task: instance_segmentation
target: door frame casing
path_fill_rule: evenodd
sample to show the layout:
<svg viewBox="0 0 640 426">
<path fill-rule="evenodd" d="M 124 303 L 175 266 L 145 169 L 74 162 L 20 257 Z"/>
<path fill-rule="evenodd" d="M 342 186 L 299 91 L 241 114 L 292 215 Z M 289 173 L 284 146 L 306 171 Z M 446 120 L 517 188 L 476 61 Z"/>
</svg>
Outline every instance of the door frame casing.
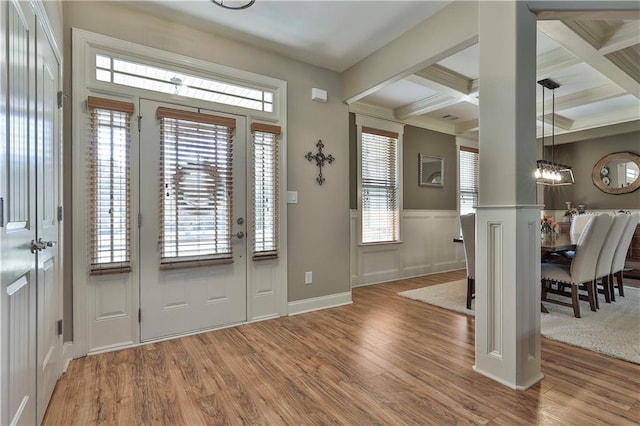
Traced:
<svg viewBox="0 0 640 426">
<path fill-rule="evenodd" d="M 280 212 L 280 256 L 277 268 L 265 269 L 266 263 L 259 265 L 247 258 L 247 322 L 287 315 L 287 237 L 286 170 L 287 134 L 286 130 L 287 108 L 287 83 L 281 80 L 125 41 L 79 29 L 72 28 L 72 75 L 73 159 L 72 163 L 75 176 L 72 189 L 73 199 L 73 278 L 74 357 L 117 349 L 140 344 L 140 328 L 138 322 L 139 295 L 140 290 L 139 279 L 134 279 L 125 296 L 131 301 L 125 314 L 129 325 L 126 338 L 113 344 L 100 346 L 91 344 L 92 338 L 91 322 L 96 299 L 95 290 L 88 281 L 86 243 L 86 186 L 76 177 L 85 172 L 86 147 L 82 140 L 86 132 L 86 100 L 89 95 L 132 101 L 136 106 L 133 119 L 132 143 L 137 143 L 137 127 L 135 123 L 140 98 L 172 103 L 183 102 L 193 107 L 246 116 L 248 128 L 251 122 L 261 122 L 279 125 L 284 130 L 280 138 L 279 191 L 281 195 L 279 202 Z M 274 92 L 274 113 L 269 113 L 175 96 L 97 81 L 91 59 L 96 51 L 106 51 L 154 65 L 186 72 L 192 72 L 208 78 L 241 82 Z M 265 276 L 274 284 L 271 292 L 257 286 L 261 276 Z M 132 240 L 139 229 L 132 219 Z"/>
</svg>

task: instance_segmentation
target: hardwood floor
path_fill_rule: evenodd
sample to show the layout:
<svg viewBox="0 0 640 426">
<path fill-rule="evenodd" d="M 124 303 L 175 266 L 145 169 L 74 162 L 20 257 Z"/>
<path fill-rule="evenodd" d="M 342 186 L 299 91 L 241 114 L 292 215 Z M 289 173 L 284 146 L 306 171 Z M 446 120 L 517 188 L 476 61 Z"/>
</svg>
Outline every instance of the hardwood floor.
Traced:
<svg viewBox="0 0 640 426">
<path fill-rule="evenodd" d="M 236 327 L 74 360 L 56 388 L 44 421 L 44 425 L 120 424 L 124 425 L 155 424 L 186 425 L 223 424 L 303 424 L 388 425 L 411 424 L 427 425 L 460 424 L 520 425 L 543 424 L 602 425 L 640 424 L 640 366 L 542 338 L 543 381 L 525 392 L 514 391 L 474 372 L 474 319 L 469 317 L 397 296 L 397 292 L 464 278 L 464 272 L 460 271 L 353 289 L 352 305 Z"/>
</svg>

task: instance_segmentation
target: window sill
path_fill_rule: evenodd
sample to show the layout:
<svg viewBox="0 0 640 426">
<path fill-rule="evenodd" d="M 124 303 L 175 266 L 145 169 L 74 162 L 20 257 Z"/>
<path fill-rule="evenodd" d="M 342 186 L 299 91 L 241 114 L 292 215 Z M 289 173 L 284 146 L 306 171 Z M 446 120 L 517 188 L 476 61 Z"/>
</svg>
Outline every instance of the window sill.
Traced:
<svg viewBox="0 0 640 426">
<path fill-rule="evenodd" d="M 368 247 L 386 245 L 394 245 L 403 244 L 403 240 L 399 240 L 398 241 L 380 242 L 362 243 L 358 243 L 359 248 L 360 247 Z"/>
</svg>

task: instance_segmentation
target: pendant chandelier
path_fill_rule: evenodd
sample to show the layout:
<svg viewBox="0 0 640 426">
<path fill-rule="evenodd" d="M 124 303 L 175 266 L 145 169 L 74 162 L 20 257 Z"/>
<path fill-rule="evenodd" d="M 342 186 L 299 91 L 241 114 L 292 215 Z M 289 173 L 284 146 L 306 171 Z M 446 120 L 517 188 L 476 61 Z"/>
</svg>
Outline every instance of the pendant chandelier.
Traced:
<svg viewBox="0 0 640 426">
<path fill-rule="evenodd" d="M 536 179 L 537 184 L 552 186 L 557 186 L 570 185 L 575 183 L 574 177 L 571 167 L 566 165 L 560 164 L 555 162 L 555 89 L 561 86 L 553 80 L 547 78 L 538 81 L 542 88 L 542 156 L 542 160 L 537 160 L 537 168 L 534 174 Z M 545 160 L 545 153 L 544 144 L 545 134 L 544 130 L 545 124 L 545 120 L 544 107 L 545 89 L 552 90 L 552 133 L 551 156 L 551 161 Z"/>
<path fill-rule="evenodd" d="M 213 3 L 223 8 L 231 10 L 240 10 L 245 9 L 249 7 L 255 3 L 255 0 L 209 0 Z"/>
</svg>

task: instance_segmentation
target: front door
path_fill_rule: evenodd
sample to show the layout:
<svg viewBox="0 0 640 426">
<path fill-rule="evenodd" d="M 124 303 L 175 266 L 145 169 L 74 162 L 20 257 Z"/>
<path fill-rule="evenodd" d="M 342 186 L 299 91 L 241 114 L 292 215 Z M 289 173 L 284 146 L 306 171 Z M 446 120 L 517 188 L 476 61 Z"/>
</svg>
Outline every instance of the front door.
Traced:
<svg viewBox="0 0 640 426">
<path fill-rule="evenodd" d="M 146 100 L 140 100 L 140 254 L 141 340 L 145 341 L 187 332 L 240 323 L 246 320 L 246 188 L 245 171 L 246 121 L 244 117 Z"/>
<path fill-rule="evenodd" d="M 59 64 L 42 27 L 38 24 L 37 39 L 36 83 L 36 210 L 37 238 L 42 248 L 37 254 L 37 406 L 38 425 L 42 420 L 57 380 L 61 373 L 61 337 L 58 333 L 57 323 L 59 316 L 58 232 L 57 203 L 58 198 L 59 130 L 57 95 L 59 84 Z"/>
</svg>

